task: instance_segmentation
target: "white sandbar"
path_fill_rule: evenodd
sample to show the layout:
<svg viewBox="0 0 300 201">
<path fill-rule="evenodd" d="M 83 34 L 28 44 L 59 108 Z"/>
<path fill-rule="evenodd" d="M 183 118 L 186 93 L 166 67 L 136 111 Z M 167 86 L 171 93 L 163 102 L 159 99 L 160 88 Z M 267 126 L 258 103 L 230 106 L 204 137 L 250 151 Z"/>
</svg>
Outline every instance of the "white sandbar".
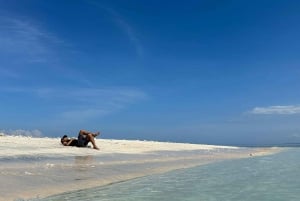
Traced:
<svg viewBox="0 0 300 201">
<path fill-rule="evenodd" d="M 191 167 L 227 159 L 242 158 L 274 153 L 279 149 L 271 148 L 243 148 L 222 146 L 176 143 L 145 141 L 119 140 L 97 139 L 96 142 L 100 147 L 100 151 L 89 148 L 65 147 L 60 144 L 60 138 L 36 138 L 17 136 L 5 136 L 0 136 L 0 201 L 6 201 L 21 198 L 25 199 L 39 197 L 44 197 L 55 194 L 76 190 L 105 185 L 152 174 L 161 173 L 177 169 Z"/>
</svg>

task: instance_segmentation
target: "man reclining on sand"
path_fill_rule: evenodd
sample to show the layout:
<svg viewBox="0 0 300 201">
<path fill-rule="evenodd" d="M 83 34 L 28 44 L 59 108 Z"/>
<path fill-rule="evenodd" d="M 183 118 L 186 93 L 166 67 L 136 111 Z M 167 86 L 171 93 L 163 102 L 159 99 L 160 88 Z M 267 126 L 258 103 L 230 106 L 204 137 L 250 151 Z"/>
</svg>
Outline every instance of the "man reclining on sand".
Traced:
<svg viewBox="0 0 300 201">
<path fill-rule="evenodd" d="M 93 133 L 88 131 L 82 130 L 80 130 L 77 139 L 73 138 L 68 138 L 67 134 L 66 136 L 65 134 L 61 139 L 61 143 L 65 146 L 70 146 L 85 147 L 87 146 L 89 142 L 91 142 L 93 146 L 93 148 L 99 150 L 99 149 L 96 144 L 94 138 L 100 134 L 100 132 Z"/>
</svg>

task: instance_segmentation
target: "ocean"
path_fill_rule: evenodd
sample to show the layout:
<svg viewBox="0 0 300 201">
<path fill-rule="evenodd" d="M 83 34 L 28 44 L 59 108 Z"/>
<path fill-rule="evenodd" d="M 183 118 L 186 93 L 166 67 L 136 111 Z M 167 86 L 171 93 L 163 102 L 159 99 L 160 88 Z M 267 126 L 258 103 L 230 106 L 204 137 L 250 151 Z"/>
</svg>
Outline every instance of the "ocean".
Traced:
<svg viewBox="0 0 300 201">
<path fill-rule="evenodd" d="M 191 168 L 177 170 L 162 174 L 156 174 L 109 185 L 105 186 L 70 192 L 48 197 L 43 199 L 36 198 L 29 201 L 82 201 L 84 200 L 93 201 L 152 201 L 156 200 L 165 201 L 254 201 L 258 200 L 265 201 L 300 201 L 300 148 L 287 148 L 276 154 L 271 155 L 221 161 Z"/>
</svg>

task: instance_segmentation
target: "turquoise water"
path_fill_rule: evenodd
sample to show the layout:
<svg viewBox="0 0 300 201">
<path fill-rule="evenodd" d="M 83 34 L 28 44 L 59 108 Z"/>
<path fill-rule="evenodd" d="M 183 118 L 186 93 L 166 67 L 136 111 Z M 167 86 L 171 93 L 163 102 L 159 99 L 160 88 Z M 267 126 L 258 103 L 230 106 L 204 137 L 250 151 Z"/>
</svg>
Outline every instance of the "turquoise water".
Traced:
<svg viewBox="0 0 300 201">
<path fill-rule="evenodd" d="M 80 201 L 84 200 L 95 201 L 141 201 L 139 200 L 150 201 L 158 200 L 163 201 L 226 201 L 254 201 L 258 200 L 271 201 L 296 201 L 300 200 L 300 148 L 291 148 L 274 155 L 235 160 L 229 160 L 212 164 L 174 171 L 167 173 L 158 175 L 154 175 L 101 187 L 62 194 L 46 198 L 40 200 L 47 201 L 61 201 L 65 200 Z"/>
</svg>

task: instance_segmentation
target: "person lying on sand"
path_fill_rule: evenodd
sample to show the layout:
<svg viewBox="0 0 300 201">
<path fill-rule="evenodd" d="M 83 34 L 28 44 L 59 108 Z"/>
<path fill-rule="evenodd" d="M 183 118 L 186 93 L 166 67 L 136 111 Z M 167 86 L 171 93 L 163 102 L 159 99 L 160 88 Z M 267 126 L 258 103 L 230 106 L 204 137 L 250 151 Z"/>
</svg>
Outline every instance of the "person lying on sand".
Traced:
<svg viewBox="0 0 300 201">
<path fill-rule="evenodd" d="M 61 143 L 65 146 L 70 146 L 85 147 L 87 146 L 89 142 L 91 142 L 93 146 L 93 148 L 99 150 L 99 149 L 96 144 L 94 138 L 100 134 L 100 132 L 93 133 L 88 131 L 82 130 L 80 130 L 77 139 L 73 138 L 68 138 L 67 134 L 66 136 L 65 134 L 61 139 Z"/>
</svg>

